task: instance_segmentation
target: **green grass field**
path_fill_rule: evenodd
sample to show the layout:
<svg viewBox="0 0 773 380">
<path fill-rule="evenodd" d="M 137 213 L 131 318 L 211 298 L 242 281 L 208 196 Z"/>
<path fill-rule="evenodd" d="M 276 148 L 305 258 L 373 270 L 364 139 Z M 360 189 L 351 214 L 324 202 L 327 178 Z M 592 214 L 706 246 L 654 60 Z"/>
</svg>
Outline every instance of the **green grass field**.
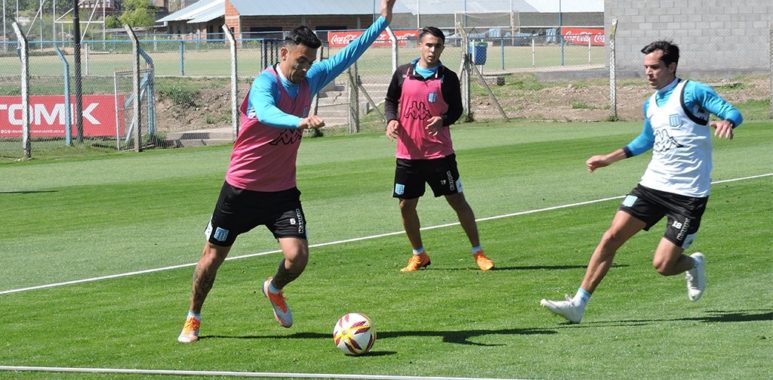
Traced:
<svg viewBox="0 0 773 380">
<path fill-rule="evenodd" d="M 395 200 L 390 197 L 394 160 L 392 143 L 379 133 L 306 139 L 299 155 L 298 177 L 312 244 L 332 243 L 312 248 L 311 261 L 304 275 L 285 289 L 296 320 L 292 329 L 279 328 L 257 286 L 274 271 L 281 255 L 272 253 L 227 261 L 203 310 L 202 339 L 197 343 L 183 346 L 175 341 L 187 310 L 192 266 L 89 282 L 19 291 L 25 288 L 195 263 L 203 242 L 203 231 L 216 199 L 231 152 L 225 147 L 118 153 L 87 151 L 77 155 L 0 163 L 0 208 L 3 218 L 0 251 L 0 366 L 27 366 L 164 370 L 260 372 L 456 377 L 596 379 L 768 378 L 773 354 L 773 267 L 771 263 L 773 195 L 773 122 L 752 121 L 739 128 L 734 141 L 714 140 L 714 176 L 715 184 L 697 241 L 688 252 L 699 250 L 707 255 L 708 290 L 700 302 L 688 302 L 683 276 L 660 277 L 651 266 L 651 253 L 663 232 L 663 222 L 630 240 L 621 250 L 610 273 L 594 295 L 582 324 L 570 325 L 538 306 L 540 298 L 558 298 L 577 289 L 590 253 L 618 207 L 618 199 L 530 213 L 525 212 L 625 195 L 636 184 L 648 161 L 648 155 L 627 160 L 589 175 L 583 166 L 586 157 L 622 146 L 640 131 L 640 123 L 471 123 L 454 128 L 454 140 L 467 199 L 475 210 L 484 247 L 498 268 L 486 274 L 475 269 L 463 231 L 457 224 L 424 231 L 425 246 L 433 260 L 429 270 L 407 274 L 398 272 L 410 255 Z M 334 346 L 331 333 L 337 317 L 354 310 L 370 315 L 379 334 L 371 354 L 361 357 L 345 357 Z M 0 378 L 26 379 L 191 378 L 174 376 L 0 371 Z M 233 259 L 278 248 L 266 229 L 259 228 L 239 238 L 231 253 Z M 444 200 L 425 197 L 418 206 L 424 228 L 457 222 Z"/>
</svg>

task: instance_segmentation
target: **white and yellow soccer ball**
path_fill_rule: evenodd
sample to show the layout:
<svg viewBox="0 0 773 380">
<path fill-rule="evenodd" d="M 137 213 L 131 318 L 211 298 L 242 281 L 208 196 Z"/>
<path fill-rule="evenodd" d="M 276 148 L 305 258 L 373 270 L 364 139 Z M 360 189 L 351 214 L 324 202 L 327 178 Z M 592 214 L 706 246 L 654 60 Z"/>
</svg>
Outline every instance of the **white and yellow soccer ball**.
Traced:
<svg viewBox="0 0 773 380">
<path fill-rule="evenodd" d="M 341 317 L 337 322 L 334 328 L 333 335 L 336 347 L 347 355 L 361 355 L 367 353 L 372 347 L 376 339 L 376 331 L 371 321 L 366 315 L 359 313 L 348 313 Z"/>
</svg>

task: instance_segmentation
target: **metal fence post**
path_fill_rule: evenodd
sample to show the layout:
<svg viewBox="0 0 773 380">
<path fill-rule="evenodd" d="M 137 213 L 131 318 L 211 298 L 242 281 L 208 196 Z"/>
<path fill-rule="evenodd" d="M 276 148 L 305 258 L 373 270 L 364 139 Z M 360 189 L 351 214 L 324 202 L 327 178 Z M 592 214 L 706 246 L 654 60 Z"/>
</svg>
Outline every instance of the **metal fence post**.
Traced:
<svg viewBox="0 0 773 380">
<path fill-rule="evenodd" d="M 769 60 L 770 67 L 769 76 L 769 102 L 770 104 L 769 117 L 773 119 L 773 22 L 769 26 L 769 43 L 770 47 L 769 52 L 770 55 Z"/>
<path fill-rule="evenodd" d="M 615 40 L 616 31 L 618 23 L 618 19 L 613 19 L 609 36 L 608 47 L 609 45 L 609 77 L 610 99 L 610 119 L 614 120 L 618 120 L 616 92 L 616 69 L 615 65 L 616 61 Z"/>
<path fill-rule="evenodd" d="M 179 62 L 180 60 L 179 67 L 179 71 L 181 76 L 185 76 L 185 60 L 184 55 L 185 57 L 185 42 L 181 40 L 179 43 L 179 55 L 180 57 Z"/>
<path fill-rule="evenodd" d="M 132 50 L 133 74 L 133 95 L 134 99 L 133 108 L 133 114 L 132 123 L 135 128 L 133 132 L 134 136 L 135 152 L 142 152 L 141 135 L 141 130 L 140 125 L 141 121 L 140 92 L 140 69 L 139 42 L 137 37 L 130 25 L 123 25 L 132 42 L 133 52 Z"/>
<path fill-rule="evenodd" d="M 155 127 L 155 67 L 152 59 L 143 49 L 139 49 L 139 53 L 146 63 L 148 69 L 146 73 L 145 90 L 147 102 L 147 113 L 148 111 L 147 120 L 148 124 L 147 125 L 148 136 L 155 142 L 156 138 Z"/>
<path fill-rule="evenodd" d="M 239 124 L 238 91 L 237 51 L 236 40 L 227 25 L 223 25 L 224 34 L 230 45 L 231 71 L 231 120 L 234 142 L 238 136 L 239 130 Z"/>
<path fill-rule="evenodd" d="M 348 119 L 348 130 L 350 134 L 357 133 L 359 130 L 359 102 L 358 97 L 357 74 L 357 66 L 355 61 L 355 64 L 349 67 L 347 71 L 348 75 L 349 106 Z"/>
<path fill-rule="evenodd" d="M 398 66 L 399 59 L 398 58 L 398 40 L 396 36 L 391 27 L 387 26 L 386 29 L 390 39 L 392 52 L 392 72 L 396 71 Z"/>
<path fill-rule="evenodd" d="M 22 144 L 24 157 L 28 159 L 31 158 L 30 125 L 29 102 L 29 81 L 30 77 L 29 70 L 28 42 L 26 37 L 21 30 L 17 22 L 13 22 L 12 26 L 17 37 L 20 51 L 21 67 L 21 75 L 22 117 Z"/>
<path fill-rule="evenodd" d="M 54 47 L 56 52 L 63 64 L 64 88 L 65 119 L 65 131 L 66 135 L 65 138 L 67 146 L 71 146 L 71 134 L 72 130 L 71 119 L 71 107 L 70 103 L 69 86 L 69 64 L 66 59 L 63 53 L 58 47 Z"/>
</svg>

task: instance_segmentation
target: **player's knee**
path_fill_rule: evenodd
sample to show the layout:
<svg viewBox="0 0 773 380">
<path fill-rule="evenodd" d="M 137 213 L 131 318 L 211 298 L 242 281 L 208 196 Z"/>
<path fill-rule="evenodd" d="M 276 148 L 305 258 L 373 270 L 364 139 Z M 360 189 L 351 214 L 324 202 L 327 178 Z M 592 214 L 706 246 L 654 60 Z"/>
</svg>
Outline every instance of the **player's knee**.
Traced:
<svg viewBox="0 0 773 380">
<path fill-rule="evenodd" d="M 399 207 L 402 213 L 411 213 L 415 212 L 416 208 L 416 202 L 411 200 L 407 200 L 401 199 L 399 203 Z"/>
<path fill-rule="evenodd" d="M 615 250 L 622 245 L 624 241 L 622 237 L 615 231 L 611 229 L 609 229 L 602 235 L 601 244 L 602 245 L 607 248 L 612 248 L 610 249 Z"/>
</svg>

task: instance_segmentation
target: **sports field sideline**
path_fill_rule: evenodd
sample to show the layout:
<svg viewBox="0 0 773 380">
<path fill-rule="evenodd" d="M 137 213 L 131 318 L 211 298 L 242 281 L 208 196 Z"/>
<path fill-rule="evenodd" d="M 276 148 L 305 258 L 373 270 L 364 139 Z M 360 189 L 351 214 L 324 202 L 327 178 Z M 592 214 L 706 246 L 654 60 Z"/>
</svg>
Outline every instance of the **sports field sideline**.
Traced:
<svg viewBox="0 0 773 380">
<path fill-rule="evenodd" d="M 381 134 L 310 139 L 300 147 L 298 179 L 309 224 L 312 259 L 305 275 L 286 289 L 297 323 L 289 331 L 278 327 L 265 300 L 259 297 L 258 285 L 279 260 L 278 254 L 256 255 L 225 263 L 203 313 L 202 341 L 183 346 L 174 341 L 185 316 L 192 268 L 203 242 L 202 232 L 214 204 L 228 160 L 228 147 L 121 154 L 0 164 L 0 208 L 6 221 L 0 243 L 2 266 L 0 285 L 1 378 L 159 378 L 151 373 L 61 373 L 8 371 L 14 366 L 190 371 L 213 371 L 210 377 L 275 373 L 281 377 L 316 374 L 498 378 L 764 378 L 769 371 L 773 313 L 770 224 L 773 156 L 769 146 L 773 133 L 771 122 L 745 122 L 733 141 L 715 141 L 714 189 L 694 250 L 707 253 L 709 286 L 705 297 L 695 304 L 687 301 L 683 277 L 661 278 L 651 267 L 651 249 L 662 233 L 662 223 L 628 243 L 596 295 L 582 325 L 566 325 L 538 306 L 539 299 L 575 292 L 592 248 L 610 220 L 620 198 L 637 182 L 649 157 L 636 157 L 589 175 L 584 169 L 585 158 L 626 144 L 641 129 L 639 123 L 476 123 L 455 128 L 454 135 L 465 192 L 477 215 L 484 247 L 499 269 L 485 274 L 477 271 L 467 254 L 468 247 L 452 213 L 442 200 L 425 198 L 419 203 L 423 226 L 441 226 L 425 231 L 425 243 L 434 260 L 429 270 L 410 274 L 398 273 L 410 253 L 401 230 L 396 202 L 390 196 L 394 147 Z M 379 337 L 370 356 L 344 357 L 334 346 L 330 335 L 336 318 L 349 311 L 365 312 L 374 320 Z M 245 256 L 277 249 L 267 230 L 255 230 L 236 243 L 231 256 Z M 180 268 L 27 291 L 14 290 L 175 266 Z M 164 378 L 183 377 L 186 373 L 170 371 Z"/>
</svg>

